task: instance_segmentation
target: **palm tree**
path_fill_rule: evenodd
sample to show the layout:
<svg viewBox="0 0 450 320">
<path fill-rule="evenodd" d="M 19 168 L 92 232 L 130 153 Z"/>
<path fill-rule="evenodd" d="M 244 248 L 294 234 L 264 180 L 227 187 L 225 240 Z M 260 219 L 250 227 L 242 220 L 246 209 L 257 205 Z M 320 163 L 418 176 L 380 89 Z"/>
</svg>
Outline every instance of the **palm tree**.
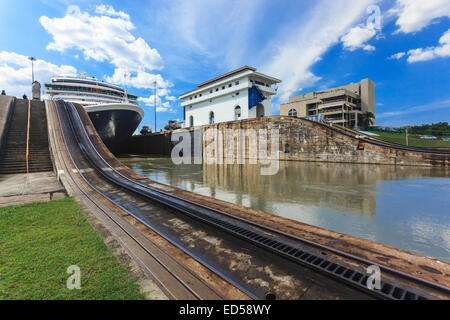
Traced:
<svg viewBox="0 0 450 320">
<path fill-rule="evenodd" d="M 362 114 L 362 124 L 364 128 L 366 128 L 374 124 L 375 115 L 371 112 L 368 111 Z"/>
</svg>

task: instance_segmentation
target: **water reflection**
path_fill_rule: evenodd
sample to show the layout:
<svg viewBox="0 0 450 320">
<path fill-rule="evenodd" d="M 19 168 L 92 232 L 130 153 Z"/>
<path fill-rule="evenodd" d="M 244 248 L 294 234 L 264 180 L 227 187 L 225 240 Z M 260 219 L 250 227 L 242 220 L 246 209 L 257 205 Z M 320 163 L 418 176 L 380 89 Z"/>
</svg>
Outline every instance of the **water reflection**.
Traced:
<svg viewBox="0 0 450 320">
<path fill-rule="evenodd" d="M 137 172 L 157 181 L 216 198 L 341 232 L 442 259 L 450 260 L 450 178 L 448 170 L 440 168 L 411 167 L 302 162 L 281 162 L 278 174 L 273 176 L 262 176 L 259 165 L 174 165 L 170 159 L 161 158 L 156 159 L 128 158 L 120 160 Z"/>
</svg>

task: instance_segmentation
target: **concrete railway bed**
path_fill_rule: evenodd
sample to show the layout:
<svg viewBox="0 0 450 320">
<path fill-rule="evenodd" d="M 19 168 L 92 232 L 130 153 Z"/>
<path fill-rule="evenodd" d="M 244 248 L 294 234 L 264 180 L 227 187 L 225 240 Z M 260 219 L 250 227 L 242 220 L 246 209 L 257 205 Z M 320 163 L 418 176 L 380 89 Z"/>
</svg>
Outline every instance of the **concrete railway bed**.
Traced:
<svg viewBox="0 0 450 320">
<path fill-rule="evenodd" d="M 66 189 L 87 207 L 112 233 L 155 281 L 169 298 L 174 299 L 393 299 L 401 300 L 450 299 L 449 276 L 450 264 L 396 250 L 403 255 L 402 259 L 390 255 L 392 247 L 384 251 L 377 247 L 366 248 L 351 237 L 330 232 L 329 239 L 323 236 L 324 229 L 311 227 L 314 235 L 323 241 L 315 241 L 299 235 L 302 224 L 247 208 L 230 204 L 157 183 L 135 173 L 119 162 L 105 147 L 96 133 L 88 116 L 80 106 L 60 101 L 46 101 L 50 142 L 55 167 Z M 378 265 L 381 270 L 381 289 L 368 289 L 366 285 L 369 275 L 366 271 L 369 265 Z M 353 253 L 340 247 L 354 243 Z M 369 258 L 354 253 L 366 249 Z M 391 262 L 385 265 L 376 260 Z M 420 276 L 414 274 L 420 268 Z"/>
</svg>

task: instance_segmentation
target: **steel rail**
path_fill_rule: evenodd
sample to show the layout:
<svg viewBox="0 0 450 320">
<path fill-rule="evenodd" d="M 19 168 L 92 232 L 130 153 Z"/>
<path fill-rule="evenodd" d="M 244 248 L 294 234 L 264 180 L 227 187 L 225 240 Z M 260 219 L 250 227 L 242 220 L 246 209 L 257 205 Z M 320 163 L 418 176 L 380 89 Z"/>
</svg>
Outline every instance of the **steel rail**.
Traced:
<svg viewBox="0 0 450 320">
<path fill-rule="evenodd" d="M 424 149 L 413 147 L 403 146 L 399 144 L 395 144 L 387 142 L 385 142 L 380 139 L 376 139 L 372 140 L 363 138 L 357 138 L 351 134 L 346 132 L 344 130 L 329 126 L 323 123 L 310 120 L 303 118 L 299 119 L 312 123 L 317 124 L 322 127 L 330 130 L 347 136 L 358 141 L 362 141 L 371 144 L 388 148 L 406 151 L 410 151 L 422 153 L 445 155 L 450 155 L 450 152 L 445 152 L 445 150 L 433 149 Z"/>
<path fill-rule="evenodd" d="M 181 250 L 185 253 L 191 256 L 198 261 L 203 265 L 221 277 L 228 282 L 232 284 L 251 298 L 255 300 L 261 299 L 240 284 L 236 282 L 228 277 L 222 272 L 207 262 L 199 256 L 188 250 L 182 246 L 175 242 L 170 238 L 160 232 L 151 225 L 117 202 L 105 193 L 100 190 L 88 181 L 81 170 L 77 169 L 84 180 L 97 192 L 120 208 L 122 210 L 126 212 L 140 222 L 162 237 L 173 245 Z M 102 169 L 93 164 L 89 157 L 88 160 L 96 169 L 99 173 L 110 181 L 110 180 L 104 173 Z M 82 151 L 85 152 L 87 151 L 80 144 L 79 146 Z M 71 123 L 70 125 L 74 133 L 76 132 Z M 134 190 L 130 192 L 136 193 Z M 147 198 L 150 197 L 143 195 Z M 72 155 L 71 157 L 73 162 Z M 124 188 L 123 186 L 120 187 Z"/>
<path fill-rule="evenodd" d="M 87 154 L 87 149 L 81 148 L 85 152 L 87 157 L 97 170 L 110 181 L 123 187 L 124 188 L 145 196 L 188 214 L 192 215 L 192 212 L 173 204 L 169 204 L 167 198 L 173 198 L 179 201 L 187 203 L 192 206 L 201 207 L 217 214 L 223 215 L 233 219 L 241 221 L 254 227 L 272 232 L 301 242 L 336 254 L 368 265 L 377 265 L 384 271 L 396 275 L 432 288 L 442 290 L 447 293 L 450 293 L 450 288 L 401 271 L 396 270 L 384 265 L 353 255 L 331 247 L 313 242 L 284 232 L 256 223 L 252 221 L 223 212 L 219 210 L 178 197 L 160 190 L 156 190 L 129 178 L 125 176 L 112 167 L 99 153 L 90 139 L 83 124 L 79 127 L 83 132 L 86 139 L 90 145 L 92 151 L 94 151 L 104 164 L 109 167 L 108 171 L 112 171 L 123 179 L 128 181 L 132 186 L 117 180 L 104 172 L 104 169 L 97 165 L 93 159 Z M 154 198 L 147 193 L 132 187 L 137 185 L 153 193 L 158 193 L 166 199 Z M 78 124 L 83 123 L 75 107 L 70 103 L 72 111 L 68 113 L 74 115 L 78 118 Z M 281 253 L 265 246 L 261 246 L 260 243 L 255 242 L 253 243 L 278 254 Z M 379 293 L 370 289 L 370 293 L 379 296 Z M 290 258 L 287 254 L 282 256 Z M 387 298 L 383 294 L 382 298 Z M 213 223 L 217 227 L 221 227 Z M 205 222 L 204 219 L 199 219 Z"/>
<path fill-rule="evenodd" d="M 450 154 L 450 150 L 446 149 L 442 149 L 438 147 L 417 147 L 406 145 L 401 144 L 389 141 L 383 140 L 374 136 L 369 136 L 365 134 L 362 132 L 357 131 L 353 129 L 347 128 L 340 125 L 339 125 L 332 127 L 334 128 L 355 136 L 359 135 L 364 137 L 358 138 L 354 137 L 357 139 L 364 139 L 368 141 L 369 142 L 377 142 L 385 145 L 388 146 L 403 148 L 410 148 L 411 150 L 428 152 L 430 151 L 439 153 L 440 152 L 443 154 Z"/>
<path fill-rule="evenodd" d="M 145 245 L 143 244 L 131 234 L 106 211 L 101 208 L 95 201 L 91 200 L 96 207 L 100 210 L 119 228 L 132 239 L 146 252 L 163 268 L 176 280 L 198 300 L 202 298 L 193 290 L 185 284 L 185 282 L 176 275 L 163 263 L 147 249 Z M 82 169 L 81 171 L 67 146 L 67 153 L 71 159 L 72 163 L 80 175 L 87 184 L 94 190 L 123 210 L 137 219 L 141 222 L 143 221 L 134 215 L 128 210 L 119 204 L 109 197 L 103 192 L 94 186 L 84 175 Z M 67 141 L 66 136 L 62 127 L 61 118 L 58 108 L 56 107 L 59 123 L 61 127 L 61 132 L 65 145 L 69 146 Z M 81 187 L 77 185 L 81 192 L 90 200 L 90 195 Z M 166 290 L 167 289 L 162 288 L 164 292 L 173 298 L 173 295 Z M 69 123 L 72 131 L 75 132 L 73 127 L 71 123 Z M 222 296 L 221 294 L 214 290 L 218 296 Z M 66 170 L 71 174 L 70 170 Z"/>
<path fill-rule="evenodd" d="M 362 141 L 369 143 L 375 142 L 384 145 L 388 147 L 399 148 L 407 148 L 412 151 L 426 152 L 437 153 L 444 155 L 450 154 L 450 150 L 443 149 L 431 147 L 417 147 L 404 145 L 397 143 L 384 140 L 375 137 L 369 136 L 361 132 L 356 131 L 352 129 L 346 128 L 339 125 L 333 127 L 339 131 L 347 133 L 350 135 L 354 136 L 355 139 L 359 139 Z M 357 136 L 362 136 L 359 138 L 355 137 Z"/>
</svg>

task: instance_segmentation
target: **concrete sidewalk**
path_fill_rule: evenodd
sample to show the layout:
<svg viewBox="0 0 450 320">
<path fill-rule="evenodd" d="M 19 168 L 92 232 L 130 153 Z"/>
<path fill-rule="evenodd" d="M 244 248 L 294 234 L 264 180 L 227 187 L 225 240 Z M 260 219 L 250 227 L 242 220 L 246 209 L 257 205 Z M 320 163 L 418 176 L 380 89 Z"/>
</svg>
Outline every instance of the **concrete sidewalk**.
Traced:
<svg viewBox="0 0 450 320">
<path fill-rule="evenodd" d="M 40 172 L 38 173 L 30 173 L 27 178 L 27 174 L 14 174 L 0 175 L 0 207 L 5 206 L 29 203 L 33 202 L 54 200 L 66 197 L 65 188 L 58 181 L 54 172 Z"/>
</svg>

